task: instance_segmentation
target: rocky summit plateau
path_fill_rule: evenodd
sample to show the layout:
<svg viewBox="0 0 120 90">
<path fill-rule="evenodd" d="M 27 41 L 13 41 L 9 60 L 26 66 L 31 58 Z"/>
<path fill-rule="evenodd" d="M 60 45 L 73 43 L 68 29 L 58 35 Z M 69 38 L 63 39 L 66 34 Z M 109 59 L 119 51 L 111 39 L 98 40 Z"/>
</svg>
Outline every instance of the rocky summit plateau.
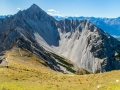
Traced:
<svg viewBox="0 0 120 90">
<path fill-rule="evenodd" d="M 46 65 L 47 65 L 53 70 L 65 73 L 76 73 L 81 69 L 87 71 L 85 72 L 93 73 L 97 73 L 120 69 L 120 41 L 119 41 L 93 24 L 89 21 L 85 20 L 66 20 L 68 19 L 58 21 L 53 18 L 53 17 L 49 15 L 39 7 L 35 4 L 34 4 L 29 8 L 25 10 L 21 11 L 20 11 L 16 14 L 8 17 L 2 18 L 0 18 L 0 46 L 1 60 L 2 58 L 2 53 L 6 51 L 7 50 L 11 50 L 15 48 L 27 49 L 27 50 L 36 55 L 40 58 L 44 60 L 45 60 Z M 2 60 L 1 62 L 0 64 L 2 64 Z"/>
</svg>

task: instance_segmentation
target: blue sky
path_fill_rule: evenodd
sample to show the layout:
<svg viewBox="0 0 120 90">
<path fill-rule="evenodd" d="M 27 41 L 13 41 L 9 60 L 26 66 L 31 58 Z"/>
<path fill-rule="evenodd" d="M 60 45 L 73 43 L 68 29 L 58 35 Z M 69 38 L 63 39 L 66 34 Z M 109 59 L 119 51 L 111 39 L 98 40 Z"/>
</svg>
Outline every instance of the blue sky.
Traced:
<svg viewBox="0 0 120 90">
<path fill-rule="evenodd" d="M 45 11 L 52 15 L 67 16 L 86 16 L 103 17 L 107 17 L 112 18 L 119 17 L 120 15 L 120 0 L 0 0 L 0 15 L 14 14 L 18 12 L 19 9 L 23 10 L 28 8 L 34 3 L 36 4 L 40 7 Z"/>
</svg>

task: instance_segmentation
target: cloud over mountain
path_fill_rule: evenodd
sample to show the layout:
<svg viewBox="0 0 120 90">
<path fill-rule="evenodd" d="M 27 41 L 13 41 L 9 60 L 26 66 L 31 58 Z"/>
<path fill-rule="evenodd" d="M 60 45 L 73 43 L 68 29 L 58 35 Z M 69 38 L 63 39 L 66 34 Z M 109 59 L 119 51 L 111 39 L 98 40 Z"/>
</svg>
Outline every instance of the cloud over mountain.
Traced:
<svg viewBox="0 0 120 90">
<path fill-rule="evenodd" d="M 55 15 L 59 16 L 63 16 L 59 13 L 60 12 L 53 9 L 49 9 L 48 8 L 47 13 L 52 16 L 57 16 Z"/>
<path fill-rule="evenodd" d="M 20 10 L 22 9 L 18 7 L 17 9 Z"/>
</svg>

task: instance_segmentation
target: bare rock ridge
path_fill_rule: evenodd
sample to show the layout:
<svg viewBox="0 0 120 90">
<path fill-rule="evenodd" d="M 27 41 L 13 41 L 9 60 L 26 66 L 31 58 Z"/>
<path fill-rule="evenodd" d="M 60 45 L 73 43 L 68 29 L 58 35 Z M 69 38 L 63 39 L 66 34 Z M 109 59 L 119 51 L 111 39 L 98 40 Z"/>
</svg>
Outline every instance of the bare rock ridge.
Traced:
<svg viewBox="0 0 120 90">
<path fill-rule="evenodd" d="M 112 70 L 116 69 L 120 69 L 120 66 L 119 61 L 120 63 L 119 56 L 120 50 L 119 45 L 120 47 L 120 43 L 119 41 L 115 39 L 111 36 L 88 21 L 86 20 L 79 21 L 77 20 L 63 20 L 65 21 L 60 21 L 56 24 L 60 33 L 61 37 L 59 50 L 58 49 L 59 53 L 60 54 L 69 59 L 73 61 L 79 68 L 83 68 L 89 71 L 94 73 L 99 72 L 103 72 Z"/>
<path fill-rule="evenodd" d="M 52 40 L 53 38 L 55 36 L 47 33 L 50 33 L 50 31 L 47 31 L 48 30 L 52 29 L 55 30 L 56 28 L 56 32 L 54 32 L 57 36 L 57 30 L 53 21 L 56 21 L 52 17 L 48 15 L 41 9 L 36 5 L 35 4 L 26 10 L 22 11 L 20 11 L 16 14 L 12 16 L 4 18 L 5 19 L 0 19 L 0 49 L 0 53 L 3 51 L 11 49 L 15 46 L 16 47 L 24 48 L 27 49 L 37 55 L 41 58 L 45 60 L 46 60 L 46 64 L 52 69 L 58 71 L 62 71 L 53 57 L 48 53 L 40 46 L 36 40 L 37 36 L 36 38 L 35 35 L 39 35 L 43 37 L 43 38 L 40 37 L 41 39 L 49 45 L 53 44 L 54 45 L 56 44 L 55 41 Z M 50 40 L 51 38 L 52 42 L 46 41 L 49 40 L 45 37 L 46 35 L 44 34 L 47 34 L 47 36 Z M 46 26 L 46 31 L 44 31 L 43 32 L 43 28 Z M 43 26 L 44 27 L 39 27 L 39 25 Z M 44 25 L 41 25 L 42 21 Z M 53 26 L 53 28 L 49 28 L 52 26 Z"/>
<path fill-rule="evenodd" d="M 5 50 L 12 49 L 14 46 L 28 49 L 30 51 L 42 58 L 45 59 L 50 68 L 57 71 L 63 71 L 63 66 L 68 67 L 64 65 L 59 63 L 49 52 L 51 52 L 64 57 L 72 61 L 75 67 L 82 68 L 92 73 L 102 72 L 120 69 L 120 42 L 90 22 L 86 20 L 64 20 L 58 21 L 54 19 L 54 18 L 50 16 L 40 8 L 36 5 L 34 3 L 31 7 L 26 10 L 20 11 L 16 14 L 12 16 L 0 19 L 0 52 L 4 51 Z"/>
<path fill-rule="evenodd" d="M 95 25 L 99 27 L 103 30 L 110 34 L 111 35 L 113 35 L 115 37 L 119 37 L 120 35 L 120 17 L 114 18 L 110 18 L 96 17 L 86 17 L 82 16 L 78 17 L 70 17 L 72 16 L 68 17 L 63 17 L 57 16 L 53 16 L 55 19 L 59 21 L 59 20 L 63 20 L 67 19 L 72 20 L 88 20 L 94 24 Z"/>
</svg>

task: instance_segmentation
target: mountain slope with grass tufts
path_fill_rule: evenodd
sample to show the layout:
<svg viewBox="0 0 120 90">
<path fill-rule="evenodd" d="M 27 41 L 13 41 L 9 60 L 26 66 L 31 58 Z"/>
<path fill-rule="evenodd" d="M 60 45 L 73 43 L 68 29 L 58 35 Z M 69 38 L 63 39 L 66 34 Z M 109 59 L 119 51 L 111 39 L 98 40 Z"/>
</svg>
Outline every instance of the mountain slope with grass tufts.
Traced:
<svg viewBox="0 0 120 90">
<path fill-rule="evenodd" d="M 113 71 L 105 73 L 94 74 L 84 75 L 67 74 L 63 74 L 50 69 L 48 65 L 45 63 L 46 61 L 33 54 L 27 50 L 25 49 L 15 48 L 11 50 L 7 50 L 7 51 L 2 54 L 4 54 L 3 57 L 7 57 L 8 63 L 0 68 L 0 90 L 59 90 L 57 89 L 62 90 L 96 90 L 100 89 L 101 90 L 119 90 L 120 86 L 120 71 Z"/>
</svg>

